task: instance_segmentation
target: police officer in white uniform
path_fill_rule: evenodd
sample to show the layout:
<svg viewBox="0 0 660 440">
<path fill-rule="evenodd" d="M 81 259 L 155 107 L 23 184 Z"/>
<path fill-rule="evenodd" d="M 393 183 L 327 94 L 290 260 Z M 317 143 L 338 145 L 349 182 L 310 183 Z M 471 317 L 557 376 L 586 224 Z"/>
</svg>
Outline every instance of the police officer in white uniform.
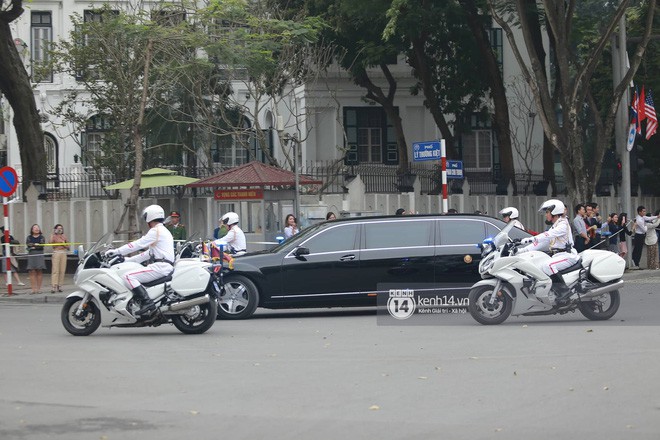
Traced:
<svg viewBox="0 0 660 440">
<path fill-rule="evenodd" d="M 574 247 L 573 237 L 568 219 L 564 216 L 565 206 L 560 200 L 552 199 L 543 203 L 538 212 L 545 211 L 546 219 L 553 224 L 549 230 L 533 237 L 523 239 L 522 244 L 529 243 L 529 245 L 518 249 L 517 253 L 533 251 L 548 251 L 553 258 L 540 266 L 541 270 L 549 277 L 545 280 L 540 280 L 541 290 L 537 289 L 536 294 L 542 296 L 548 293 L 546 287 L 548 279 L 554 281 L 553 289 L 558 295 L 558 300 L 563 300 L 570 291 L 557 273 L 573 265 L 579 261 L 579 256 Z"/>
<path fill-rule="evenodd" d="M 514 226 L 522 230 L 526 230 L 522 223 L 518 220 L 519 216 L 519 211 L 514 207 L 507 207 L 503 209 L 498 213 L 502 216 L 503 221 L 506 223 L 513 222 Z"/>
<path fill-rule="evenodd" d="M 246 253 L 246 240 L 245 235 L 238 225 L 239 221 L 239 216 L 234 212 L 228 212 L 219 220 L 229 228 L 229 229 L 226 235 L 219 239 L 214 241 L 214 245 L 228 247 L 231 254 L 238 256 Z"/>
<path fill-rule="evenodd" d="M 150 228 L 146 234 L 139 239 L 115 249 L 106 252 L 106 256 L 125 255 L 144 249 L 146 250 L 125 260 L 128 261 L 141 263 L 146 261 L 150 262 L 145 268 L 127 273 L 123 277 L 125 283 L 137 297 L 141 299 L 142 307 L 136 314 L 140 315 L 149 314 L 155 310 L 155 305 L 153 301 L 148 295 L 141 283 L 148 282 L 170 275 L 173 271 L 174 253 L 174 243 L 172 234 L 163 224 L 165 217 L 163 208 L 158 205 L 152 205 L 145 208 L 143 212 L 143 218 L 148 224 Z"/>
</svg>

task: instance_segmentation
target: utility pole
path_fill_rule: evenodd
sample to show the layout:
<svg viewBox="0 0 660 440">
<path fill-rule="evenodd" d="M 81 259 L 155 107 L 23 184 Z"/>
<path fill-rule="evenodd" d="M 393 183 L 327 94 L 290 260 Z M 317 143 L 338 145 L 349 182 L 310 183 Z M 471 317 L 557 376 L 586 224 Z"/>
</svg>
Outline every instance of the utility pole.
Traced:
<svg viewBox="0 0 660 440">
<path fill-rule="evenodd" d="M 618 106 L 615 128 L 616 148 L 620 156 L 622 169 L 621 168 L 622 178 L 619 194 L 621 202 L 622 210 L 628 214 L 629 218 L 634 218 L 634 213 L 632 212 L 631 191 L 631 175 L 630 152 L 626 149 L 629 123 L 629 117 L 630 93 L 628 90 L 623 96 Z M 613 79 L 614 87 L 618 85 L 627 72 L 628 68 L 627 63 L 627 53 L 626 49 L 627 41 L 625 15 L 623 15 L 619 22 L 619 33 L 612 36 Z"/>
</svg>

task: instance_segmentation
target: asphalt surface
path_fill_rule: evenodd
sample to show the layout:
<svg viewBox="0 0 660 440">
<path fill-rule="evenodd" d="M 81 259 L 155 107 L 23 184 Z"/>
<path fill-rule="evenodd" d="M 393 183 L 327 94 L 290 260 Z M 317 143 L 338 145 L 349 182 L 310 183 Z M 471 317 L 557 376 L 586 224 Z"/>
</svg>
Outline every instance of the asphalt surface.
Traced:
<svg viewBox="0 0 660 440">
<path fill-rule="evenodd" d="M 381 439 L 582 439 L 660 439 L 660 384 L 657 367 L 660 362 L 660 299 L 658 278 L 635 273 L 624 289 L 622 307 L 614 318 L 603 322 L 588 321 L 578 313 L 557 317 L 511 318 L 499 326 L 480 326 L 468 316 L 447 316 L 431 326 L 379 326 L 373 309 L 258 310 L 252 319 L 241 321 L 219 321 L 204 335 L 182 335 L 172 326 L 119 329 L 101 328 L 90 337 L 71 337 L 60 324 L 60 304 L 13 301 L 0 303 L 0 440 L 175 439 Z"/>
</svg>

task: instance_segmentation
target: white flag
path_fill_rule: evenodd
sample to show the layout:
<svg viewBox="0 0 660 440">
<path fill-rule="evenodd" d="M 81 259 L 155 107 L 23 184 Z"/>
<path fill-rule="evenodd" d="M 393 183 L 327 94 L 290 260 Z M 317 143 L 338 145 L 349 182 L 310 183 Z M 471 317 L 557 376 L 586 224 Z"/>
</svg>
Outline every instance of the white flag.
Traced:
<svg viewBox="0 0 660 440">
<path fill-rule="evenodd" d="M 631 151 L 633 147 L 635 142 L 636 132 L 636 128 L 634 123 L 631 123 L 630 125 L 628 138 L 627 141 L 627 145 L 626 147 L 629 152 Z"/>
</svg>

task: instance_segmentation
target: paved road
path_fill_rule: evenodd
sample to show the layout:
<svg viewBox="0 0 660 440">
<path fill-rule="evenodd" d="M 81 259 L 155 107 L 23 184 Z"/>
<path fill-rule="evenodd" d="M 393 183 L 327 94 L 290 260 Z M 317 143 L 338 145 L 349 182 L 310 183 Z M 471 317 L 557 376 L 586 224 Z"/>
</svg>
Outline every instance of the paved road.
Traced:
<svg viewBox="0 0 660 440">
<path fill-rule="evenodd" d="M 91 337 L 74 337 L 65 332 L 59 321 L 60 304 L 0 303 L 0 440 L 81 439 L 217 439 L 376 439 L 491 439 L 568 438 L 593 439 L 657 439 L 660 434 L 660 325 L 660 295 L 657 280 L 637 279 L 628 284 L 619 314 L 608 322 L 590 322 L 576 314 L 563 318 L 514 318 L 499 327 L 479 326 L 468 316 L 453 317 L 433 326 L 377 326 L 374 310 L 259 311 L 254 319 L 237 322 L 220 321 L 205 335 L 186 337 L 170 326 L 148 329 L 100 329 Z"/>
</svg>

